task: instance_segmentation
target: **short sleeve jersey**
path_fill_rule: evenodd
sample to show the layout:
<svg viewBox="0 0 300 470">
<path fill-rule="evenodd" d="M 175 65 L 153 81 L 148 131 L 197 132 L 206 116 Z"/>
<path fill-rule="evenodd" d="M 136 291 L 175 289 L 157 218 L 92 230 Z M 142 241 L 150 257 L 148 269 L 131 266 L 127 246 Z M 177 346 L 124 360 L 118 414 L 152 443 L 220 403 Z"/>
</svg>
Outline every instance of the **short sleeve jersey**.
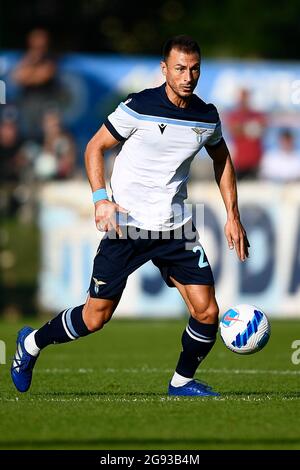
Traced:
<svg viewBox="0 0 300 470">
<path fill-rule="evenodd" d="M 191 218 L 191 214 L 184 202 L 187 197 L 187 183 L 192 160 L 202 147 L 218 146 L 222 140 L 221 124 L 216 107 L 212 104 L 207 104 L 194 94 L 187 108 L 179 108 L 168 99 L 164 84 L 159 87 L 145 90 L 129 95 L 106 120 L 105 125 L 111 134 L 118 140 L 124 142 L 121 149 L 115 160 L 111 181 L 111 187 L 114 201 L 129 211 L 125 224 L 149 230 L 162 231 L 176 229 L 184 224 Z"/>
</svg>

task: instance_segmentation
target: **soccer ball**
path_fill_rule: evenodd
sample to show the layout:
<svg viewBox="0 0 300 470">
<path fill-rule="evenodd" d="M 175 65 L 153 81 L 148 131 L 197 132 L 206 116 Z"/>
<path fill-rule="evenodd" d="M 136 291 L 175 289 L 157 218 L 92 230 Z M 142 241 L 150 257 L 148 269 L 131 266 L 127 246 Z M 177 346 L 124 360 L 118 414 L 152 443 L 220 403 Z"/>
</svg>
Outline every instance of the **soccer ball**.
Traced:
<svg viewBox="0 0 300 470">
<path fill-rule="evenodd" d="M 240 304 L 226 311 L 220 322 L 220 333 L 223 341 L 227 348 L 236 353 L 241 354 L 252 354 L 262 349 L 268 342 L 270 335 L 270 325 L 267 316 L 258 308 L 252 305 Z"/>
</svg>

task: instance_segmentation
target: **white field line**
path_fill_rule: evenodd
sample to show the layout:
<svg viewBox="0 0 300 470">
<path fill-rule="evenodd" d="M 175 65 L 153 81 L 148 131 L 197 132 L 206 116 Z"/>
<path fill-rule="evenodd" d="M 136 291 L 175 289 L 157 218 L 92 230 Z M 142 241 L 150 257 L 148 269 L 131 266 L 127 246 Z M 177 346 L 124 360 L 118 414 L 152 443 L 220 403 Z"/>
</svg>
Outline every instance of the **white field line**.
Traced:
<svg viewBox="0 0 300 470">
<path fill-rule="evenodd" d="M 252 402 L 281 401 L 299 401 L 300 397 L 272 397 L 268 395 L 261 397 L 252 396 L 250 395 L 242 397 L 228 396 L 224 395 L 219 397 L 170 397 L 166 396 L 148 397 L 134 397 L 130 398 L 122 397 L 88 397 L 55 397 L 51 398 L 47 397 L 37 397 L 24 400 L 19 400 L 19 397 L 11 398 L 0 397 L 0 402 L 12 402 L 16 403 L 18 402 L 23 403 L 23 401 L 35 403 L 39 402 L 58 403 L 80 403 L 78 402 L 89 403 L 99 402 L 103 403 L 109 402 L 114 403 L 118 402 L 123 403 L 135 403 L 133 402 L 148 403 L 152 402 L 155 403 L 160 402 L 165 403 L 177 401 L 185 401 L 194 400 L 207 402 L 207 400 L 220 402 L 221 401 L 248 402 Z"/>
<path fill-rule="evenodd" d="M 67 368 L 42 368 L 34 370 L 34 373 L 56 374 L 66 374 L 70 373 L 75 374 L 85 374 L 94 373 L 95 371 L 94 369 L 90 368 L 81 368 L 77 369 Z"/>
<path fill-rule="evenodd" d="M 175 371 L 172 369 L 165 369 L 141 367 L 142 368 L 124 368 L 120 369 L 112 368 L 101 369 L 85 368 L 74 369 L 70 368 L 44 368 L 36 369 L 34 373 L 57 374 L 66 374 L 70 373 L 75 374 L 90 374 L 95 372 L 100 373 L 112 373 L 116 374 L 123 373 L 135 374 L 146 373 L 171 373 Z M 279 375 L 288 376 L 286 375 L 295 376 L 300 375 L 300 370 L 292 370 L 288 369 L 284 370 L 277 370 L 269 369 L 271 370 L 255 369 L 201 369 L 200 367 L 199 372 L 202 373 L 207 374 L 211 373 L 216 374 L 225 374 L 230 375 L 234 374 L 239 375 Z"/>
</svg>

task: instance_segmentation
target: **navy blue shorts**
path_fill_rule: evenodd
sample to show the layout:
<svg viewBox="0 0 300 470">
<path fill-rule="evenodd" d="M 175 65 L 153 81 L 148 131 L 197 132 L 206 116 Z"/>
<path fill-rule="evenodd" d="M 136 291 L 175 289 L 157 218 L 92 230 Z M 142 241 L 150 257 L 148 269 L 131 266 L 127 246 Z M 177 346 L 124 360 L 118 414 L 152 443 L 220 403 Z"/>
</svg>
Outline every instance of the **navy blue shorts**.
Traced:
<svg viewBox="0 0 300 470">
<path fill-rule="evenodd" d="M 92 298 L 114 299 L 122 294 L 129 275 L 141 266 L 150 260 L 158 267 L 163 278 L 169 287 L 175 287 L 169 276 L 171 276 L 182 284 L 215 285 L 212 271 L 203 248 L 199 241 L 199 234 L 191 221 L 184 226 L 172 231 L 162 232 L 157 232 L 140 229 L 133 227 L 121 227 L 124 236 L 120 237 L 114 232 L 107 232 L 100 243 L 94 261 L 92 277 L 89 289 L 89 293 Z"/>
</svg>

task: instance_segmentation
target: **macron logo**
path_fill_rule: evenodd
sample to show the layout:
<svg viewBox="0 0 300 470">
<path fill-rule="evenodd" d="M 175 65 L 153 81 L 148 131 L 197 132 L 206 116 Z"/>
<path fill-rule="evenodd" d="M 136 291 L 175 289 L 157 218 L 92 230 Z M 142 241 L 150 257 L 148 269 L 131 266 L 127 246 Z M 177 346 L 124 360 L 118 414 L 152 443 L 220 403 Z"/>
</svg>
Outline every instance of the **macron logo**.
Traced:
<svg viewBox="0 0 300 470">
<path fill-rule="evenodd" d="M 158 125 L 160 130 L 161 134 L 163 134 L 165 129 L 167 126 L 166 124 L 160 124 Z"/>
</svg>

